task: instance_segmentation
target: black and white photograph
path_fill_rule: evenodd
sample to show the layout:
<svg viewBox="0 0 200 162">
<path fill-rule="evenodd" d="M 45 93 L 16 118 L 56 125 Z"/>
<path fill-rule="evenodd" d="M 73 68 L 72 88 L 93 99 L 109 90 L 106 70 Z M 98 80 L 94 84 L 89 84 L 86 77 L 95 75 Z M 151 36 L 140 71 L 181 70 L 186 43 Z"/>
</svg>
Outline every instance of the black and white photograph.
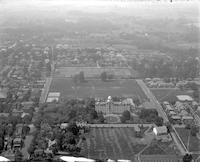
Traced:
<svg viewBox="0 0 200 162">
<path fill-rule="evenodd" d="M 200 162 L 200 0 L 195 0 L 0 0 L 0 162 Z"/>
</svg>

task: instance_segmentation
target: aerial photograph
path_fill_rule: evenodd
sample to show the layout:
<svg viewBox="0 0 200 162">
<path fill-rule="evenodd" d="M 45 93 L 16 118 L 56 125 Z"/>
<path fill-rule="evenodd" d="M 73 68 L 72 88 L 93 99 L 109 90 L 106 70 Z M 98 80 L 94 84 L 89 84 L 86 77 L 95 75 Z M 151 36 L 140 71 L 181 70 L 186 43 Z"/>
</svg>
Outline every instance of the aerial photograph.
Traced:
<svg viewBox="0 0 200 162">
<path fill-rule="evenodd" d="M 200 1 L 196 0 L 0 0 L 0 162 L 131 162 L 200 162 Z"/>
</svg>

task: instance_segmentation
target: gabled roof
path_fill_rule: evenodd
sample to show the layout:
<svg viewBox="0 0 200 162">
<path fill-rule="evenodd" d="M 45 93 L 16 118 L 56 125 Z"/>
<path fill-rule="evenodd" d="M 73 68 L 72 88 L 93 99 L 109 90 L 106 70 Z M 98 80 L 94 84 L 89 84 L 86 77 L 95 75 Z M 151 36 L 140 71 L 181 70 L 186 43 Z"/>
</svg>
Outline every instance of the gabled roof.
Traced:
<svg viewBox="0 0 200 162">
<path fill-rule="evenodd" d="M 166 131 L 168 131 L 166 126 L 162 126 L 158 127 L 154 127 L 153 130 L 155 132 L 158 134 L 163 134 L 168 132 Z"/>
</svg>

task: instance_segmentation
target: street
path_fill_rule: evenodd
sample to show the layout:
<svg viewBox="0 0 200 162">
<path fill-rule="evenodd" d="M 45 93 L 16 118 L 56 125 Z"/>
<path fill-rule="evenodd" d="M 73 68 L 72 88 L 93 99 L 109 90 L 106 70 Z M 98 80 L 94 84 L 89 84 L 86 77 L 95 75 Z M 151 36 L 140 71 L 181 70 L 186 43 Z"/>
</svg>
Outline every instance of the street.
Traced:
<svg viewBox="0 0 200 162">
<path fill-rule="evenodd" d="M 155 109 L 157 110 L 159 115 L 163 118 L 164 123 L 169 122 L 168 118 L 165 112 L 164 112 L 162 107 L 155 97 L 149 89 L 142 80 L 138 79 L 136 79 L 136 80 L 138 84 L 142 89 L 147 97 L 150 99 L 150 102 L 153 106 L 154 104 Z"/>
<path fill-rule="evenodd" d="M 140 85 L 140 86 L 144 92 L 146 96 L 150 99 L 150 101 L 154 106 L 156 110 L 157 110 L 159 115 L 163 118 L 164 123 L 169 122 L 168 118 L 165 112 L 162 107 L 153 94 L 148 88 L 142 80 L 137 79 L 136 82 L 137 80 L 138 85 Z M 186 152 L 188 152 L 186 147 L 182 141 L 179 135 L 176 131 L 173 125 L 172 126 L 172 130 L 173 128 L 174 132 L 171 132 L 171 135 L 175 143 L 180 151 L 182 155 L 185 155 Z"/>
</svg>

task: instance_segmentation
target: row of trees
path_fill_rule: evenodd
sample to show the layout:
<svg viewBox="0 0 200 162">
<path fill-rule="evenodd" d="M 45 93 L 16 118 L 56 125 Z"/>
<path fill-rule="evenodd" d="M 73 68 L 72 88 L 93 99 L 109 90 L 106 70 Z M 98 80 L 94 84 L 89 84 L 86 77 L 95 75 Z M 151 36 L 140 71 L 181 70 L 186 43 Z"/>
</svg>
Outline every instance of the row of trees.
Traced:
<svg viewBox="0 0 200 162">
<path fill-rule="evenodd" d="M 113 74 L 109 74 L 105 71 L 101 73 L 100 77 L 103 82 L 104 80 L 104 82 L 114 78 L 114 75 Z"/>
<path fill-rule="evenodd" d="M 84 73 L 82 70 L 80 73 L 73 76 L 73 79 L 75 84 L 80 83 L 81 83 L 85 82 L 85 78 Z"/>
<path fill-rule="evenodd" d="M 158 126 L 162 126 L 163 124 L 163 118 L 159 116 L 158 117 L 158 112 L 154 109 L 142 109 L 139 115 L 140 119 L 144 120 L 144 121 L 152 123 L 152 122 L 156 124 Z"/>
<path fill-rule="evenodd" d="M 80 73 L 76 74 L 73 76 L 73 80 L 75 84 L 80 83 L 82 83 L 86 81 L 85 78 L 84 72 L 82 70 Z M 105 71 L 101 73 L 100 78 L 101 80 L 105 82 L 106 81 L 110 80 L 114 78 L 114 75 L 113 74 L 109 74 Z"/>
</svg>

